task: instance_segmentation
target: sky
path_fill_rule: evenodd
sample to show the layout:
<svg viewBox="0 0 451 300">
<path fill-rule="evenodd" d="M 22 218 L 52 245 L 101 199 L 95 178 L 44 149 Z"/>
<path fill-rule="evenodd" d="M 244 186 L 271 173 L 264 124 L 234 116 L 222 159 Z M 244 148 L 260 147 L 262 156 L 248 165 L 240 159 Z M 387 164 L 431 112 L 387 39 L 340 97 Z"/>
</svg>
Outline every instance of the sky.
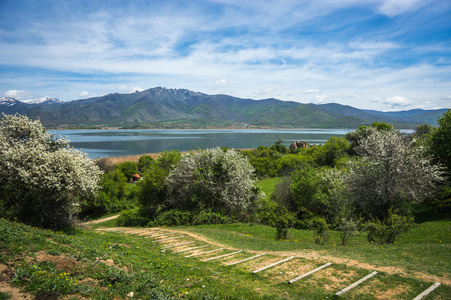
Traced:
<svg viewBox="0 0 451 300">
<path fill-rule="evenodd" d="M 237 97 L 255 99 L 273 98 L 304 103 L 338 103 L 364 109 L 395 111 L 419 108 L 424 109 L 451 108 L 451 0 L 212 0 L 208 1 L 186 0 L 109 1 L 43 0 L 0 0 L 0 96 L 24 100 L 48 96 L 67 101 L 115 93 L 124 93 L 156 87 L 183 88 L 208 94 L 225 94 Z"/>
</svg>

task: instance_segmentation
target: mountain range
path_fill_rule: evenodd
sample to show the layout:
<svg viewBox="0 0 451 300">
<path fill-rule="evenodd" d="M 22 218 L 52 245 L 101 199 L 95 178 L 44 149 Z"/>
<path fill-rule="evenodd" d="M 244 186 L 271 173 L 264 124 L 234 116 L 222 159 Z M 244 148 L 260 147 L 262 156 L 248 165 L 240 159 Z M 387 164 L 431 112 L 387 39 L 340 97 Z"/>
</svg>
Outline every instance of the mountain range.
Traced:
<svg viewBox="0 0 451 300">
<path fill-rule="evenodd" d="M 419 109 L 395 112 L 386 112 L 358 109 L 350 106 L 333 103 L 317 105 L 271 99 L 256 100 L 239 98 L 226 95 L 210 95 L 183 89 L 171 89 L 160 87 L 155 87 L 147 90 L 121 94 L 117 93 L 92 98 L 69 101 L 62 101 L 55 98 L 46 97 L 38 99 L 20 101 L 9 97 L 0 99 L 0 113 L 11 114 L 17 113 L 26 115 L 33 119 L 39 118 L 46 127 L 80 127 L 95 126 L 106 127 L 110 126 L 130 128 L 137 127 L 145 128 L 222 127 L 268 127 L 291 128 L 356 128 L 360 125 L 368 125 L 374 122 L 384 122 L 394 125 L 399 128 L 413 128 L 420 124 L 436 125 L 437 117 L 448 109 L 428 110 Z"/>
</svg>

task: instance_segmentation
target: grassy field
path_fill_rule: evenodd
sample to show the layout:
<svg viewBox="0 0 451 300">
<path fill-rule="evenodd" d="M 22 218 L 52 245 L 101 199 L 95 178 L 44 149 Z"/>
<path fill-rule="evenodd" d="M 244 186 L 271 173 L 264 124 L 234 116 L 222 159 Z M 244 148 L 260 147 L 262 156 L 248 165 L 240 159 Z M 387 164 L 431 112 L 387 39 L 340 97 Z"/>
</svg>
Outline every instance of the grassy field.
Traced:
<svg viewBox="0 0 451 300">
<path fill-rule="evenodd" d="M 21 288 L 36 295 L 45 294 L 59 296 L 70 295 L 67 299 L 80 296 L 91 299 L 128 299 L 131 294 L 138 299 L 332 299 L 335 293 L 355 281 L 374 271 L 379 271 L 376 276 L 340 297 L 344 299 L 412 299 L 435 282 L 442 282 L 441 286 L 425 299 L 450 299 L 451 293 L 450 263 L 451 239 L 449 235 L 451 224 L 449 220 L 422 223 L 401 238 L 398 244 L 390 245 L 371 245 L 362 237 L 355 238 L 349 247 L 337 246 L 338 235 L 333 234 L 330 245 L 322 246 L 313 243 L 313 232 L 306 230 L 291 230 L 287 241 L 275 241 L 275 229 L 259 225 L 239 224 L 161 228 L 157 230 L 139 229 L 148 236 L 153 232 L 162 234 L 175 233 L 165 238 L 183 236 L 182 238 L 159 242 L 157 237 L 150 238 L 132 234 L 134 229 L 119 232 L 107 231 L 107 225 L 114 226 L 114 220 L 92 227 L 105 226 L 104 231 L 94 231 L 90 229 L 77 230 L 70 234 L 46 231 L 15 223 L 0 220 L 0 260 L 6 267 L 4 278 Z M 292 284 L 287 281 L 331 261 L 331 266 Z M 251 271 L 292 256 L 296 258 L 254 275 Z M 266 252 L 266 255 L 232 266 L 224 265 Z M 201 260 L 233 252 L 243 250 L 234 255 L 207 262 Z M 186 258 L 185 255 L 223 248 L 218 252 Z M 204 247 L 179 253 L 174 253 L 188 248 Z M 164 247 L 187 242 L 192 243 L 168 248 Z"/>
</svg>

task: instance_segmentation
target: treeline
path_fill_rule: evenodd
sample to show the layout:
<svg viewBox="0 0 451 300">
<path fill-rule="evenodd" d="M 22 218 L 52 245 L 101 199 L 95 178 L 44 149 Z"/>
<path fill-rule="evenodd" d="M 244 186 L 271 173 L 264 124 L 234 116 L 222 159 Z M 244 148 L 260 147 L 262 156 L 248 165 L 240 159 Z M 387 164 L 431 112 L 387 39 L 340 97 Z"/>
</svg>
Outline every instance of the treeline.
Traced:
<svg viewBox="0 0 451 300">
<path fill-rule="evenodd" d="M 81 219 L 95 218 L 107 214 L 121 212 L 118 225 L 137 226 L 215 224 L 219 223 L 242 222 L 266 224 L 277 228 L 277 238 L 285 239 L 289 227 L 313 229 L 317 243 L 327 243 L 329 230 L 339 230 L 342 234 L 342 244 L 345 245 L 352 236 L 365 232 L 372 243 L 393 243 L 398 235 L 413 226 L 413 217 L 420 212 L 448 213 L 450 208 L 451 132 L 451 111 L 447 111 L 438 119 L 437 128 L 422 124 L 412 133 L 404 133 L 385 123 L 375 123 L 371 126 L 363 126 L 341 138 L 330 138 L 325 144 L 310 148 L 299 148 L 292 154 L 280 139 L 273 146 L 241 151 L 225 148 L 201 150 L 183 155 L 175 150 L 163 152 L 158 159 L 143 155 L 138 163 L 126 162 L 110 167 L 101 159 L 94 162 L 78 151 L 71 148 L 66 140 L 58 139 L 46 132 L 40 123 L 21 116 L 3 116 L 0 125 L 0 171 L 1 197 L 0 210 L 2 217 L 49 228 L 61 228 L 70 225 L 70 220 L 75 216 Z M 271 195 L 265 195 L 256 185 L 257 179 L 283 177 Z M 133 184 L 128 183 L 137 173 L 142 179 Z"/>
</svg>

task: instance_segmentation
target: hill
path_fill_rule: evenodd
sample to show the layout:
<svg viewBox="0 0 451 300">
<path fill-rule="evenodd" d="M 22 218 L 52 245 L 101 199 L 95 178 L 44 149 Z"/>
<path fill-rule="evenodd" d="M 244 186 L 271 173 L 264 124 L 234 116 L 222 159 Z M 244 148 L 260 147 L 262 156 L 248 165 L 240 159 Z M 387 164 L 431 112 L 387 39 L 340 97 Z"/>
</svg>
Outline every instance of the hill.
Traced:
<svg viewBox="0 0 451 300">
<path fill-rule="evenodd" d="M 170 89 L 158 87 L 139 92 L 121 94 L 116 93 L 103 96 L 65 102 L 52 98 L 45 98 L 28 101 L 21 101 L 11 98 L 0 98 L 0 112 L 8 114 L 18 113 L 27 115 L 32 118 L 39 118 L 44 125 L 53 127 L 60 126 L 76 127 L 89 126 L 113 126 L 150 128 L 155 127 L 204 127 L 208 126 L 221 127 L 233 126 L 246 127 L 283 127 L 292 128 L 296 127 L 317 128 L 355 128 L 361 125 L 368 125 L 374 122 L 385 122 L 404 128 L 411 128 L 424 123 L 435 125 L 436 119 L 447 109 L 424 111 L 426 110 L 415 110 L 400 112 L 384 112 L 359 109 L 344 105 L 336 104 L 317 105 L 271 99 L 256 100 L 239 98 L 226 95 L 209 95 L 184 89 Z"/>
</svg>

